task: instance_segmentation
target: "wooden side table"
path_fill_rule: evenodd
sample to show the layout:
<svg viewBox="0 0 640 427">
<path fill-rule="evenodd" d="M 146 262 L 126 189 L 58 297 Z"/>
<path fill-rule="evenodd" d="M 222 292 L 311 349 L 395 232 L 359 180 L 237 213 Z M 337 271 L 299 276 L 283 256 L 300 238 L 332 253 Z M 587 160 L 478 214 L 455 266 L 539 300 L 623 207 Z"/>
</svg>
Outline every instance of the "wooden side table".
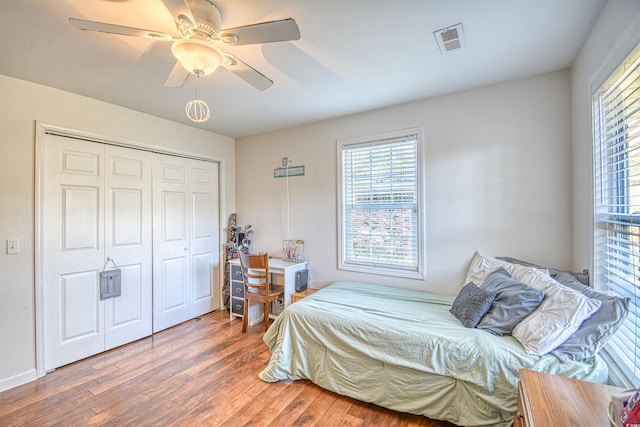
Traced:
<svg viewBox="0 0 640 427">
<path fill-rule="evenodd" d="M 611 395 L 625 390 L 620 388 L 522 369 L 520 373 L 520 381 L 518 389 L 518 412 L 515 416 L 514 427 L 610 427 L 608 415 L 608 408 Z"/>
<path fill-rule="evenodd" d="M 318 290 L 319 289 L 315 289 L 309 288 L 303 291 L 291 294 L 291 302 L 293 303 L 299 300 L 304 298 L 309 295 L 310 295 Z"/>
</svg>

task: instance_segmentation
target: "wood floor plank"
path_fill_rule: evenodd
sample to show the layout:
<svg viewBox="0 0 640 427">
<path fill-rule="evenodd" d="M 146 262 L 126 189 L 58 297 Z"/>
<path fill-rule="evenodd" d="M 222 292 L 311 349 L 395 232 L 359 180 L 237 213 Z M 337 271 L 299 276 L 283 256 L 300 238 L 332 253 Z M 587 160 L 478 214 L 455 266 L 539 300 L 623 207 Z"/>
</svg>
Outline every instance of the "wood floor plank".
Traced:
<svg viewBox="0 0 640 427">
<path fill-rule="evenodd" d="M 130 344 L 60 368 L 35 381 L 0 393 L 0 426 L 136 426 L 290 426 L 411 426 L 434 427 L 453 426 L 446 423 L 432 421 L 420 416 L 399 413 L 371 405 L 327 391 L 306 380 L 264 383 L 257 376 L 268 363 L 270 353 L 262 339 L 264 331 L 261 324 L 249 328 L 247 333 L 241 333 L 241 320 L 229 320 L 228 312 L 216 312 L 163 331 Z"/>
<path fill-rule="evenodd" d="M 300 391 L 291 402 L 288 403 L 278 415 L 270 424 L 276 426 L 289 425 L 304 413 L 311 403 L 322 391 L 321 388 L 311 387 L 300 388 Z"/>
<path fill-rule="evenodd" d="M 328 409 L 337 398 L 337 395 L 321 389 L 320 392 L 313 401 L 309 402 L 309 404 L 305 409 L 291 424 L 293 426 L 305 426 L 314 425 L 323 419 Z"/>
<path fill-rule="evenodd" d="M 326 408 L 325 414 L 322 419 L 313 423 L 313 425 L 320 427 L 327 426 L 358 425 L 357 423 L 353 424 L 355 420 L 352 416 L 348 414 L 348 412 L 353 404 L 353 400 L 350 398 L 338 395 L 328 391 L 326 393 L 335 397 L 334 401 Z"/>
<path fill-rule="evenodd" d="M 207 424 L 215 422 L 216 425 L 223 425 L 226 421 L 231 425 L 238 425 L 235 421 L 235 416 L 238 412 L 238 411 L 249 403 L 259 400 L 262 393 L 269 386 L 264 383 L 262 384 L 256 384 L 251 387 L 242 394 L 236 396 L 236 398 L 226 404 L 221 406 L 218 410 L 210 412 L 204 419 Z"/>
<path fill-rule="evenodd" d="M 57 376 L 55 372 L 50 374 L 51 381 L 46 383 L 35 381 L 24 385 L 15 389 L 0 393 L 0 417 L 14 411 L 22 409 L 62 394 L 73 394 L 74 388 L 85 389 L 94 384 L 94 380 L 87 374 L 77 377 L 73 376 L 68 378 Z"/>
<path fill-rule="evenodd" d="M 228 372 L 220 372 L 214 382 L 207 384 L 216 384 L 211 387 L 198 387 L 191 389 L 196 391 L 192 393 L 186 392 L 176 398 L 183 400 L 190 408 L 189 418 L 196 423 L 206 424 L 211 423 L 220 424 L 229 418 L 243 406 L 247 400 L 253 401 L 260 391 L 265 389 L 270 385 L 260 381 L 253 375 L 240 377 L 231 368 Z M 199 410 L 203 406 L 207 406 L 208 410 L 204 413 Z M 255 364 L 254 373 L 259 369 L 261 365 Z"/>
<path fill-rule="evenodd" d="M 26 406 L 17 408 L 15 411 L 4 414 L 0 417 L 0 425 L 5 426 L 45 426 L 57 424 L 66 419 L 72 419 L 79 425 L 92 416 L 93 414 L 87 406 L 93 396 L 86 389 L 85 384 L 81 384 L 75 387 L 69 388 L 60 394 L 49 395 L 45 398 L 35 400 L 30 404 Z M 66 396 L 74 396 L 71 399 Z"/>
<path fill-rule="evenodd" d="M 268 385 L 262 392 L 258 399 L 248 402 L 229 418 L 225 422 L 220 424 L 220 427 L 252 426 L 267 425 L 280 413 L 280 408 L 274 407 L 273 402 L 280 399 L 284 390 L 291 385 L 290 383 L 281 382 Z"/>
<path fill-rule="evenodd" d="M 289 386 L 284 389 L 268 402 L 268 409 L 258 413 L 254 413 L 251 422 L 263 421 L 259 424 L 273 426 L 277 425 L 277 421 L 283 411 L 288 409 L 292 403 L 297 399 L 303 391 L 303 387 L 297 387 L 302 383 L 296 382 L 282 382 Z"/>
<path fill-rule="evenodd" d="M 343 427 L 361 427 L 365 426 L 364 421 L 363 419 L 355 417 L 349 414 L 344 414 L 344 416 L 340 418 L 339 424 L 335 424 L 335 425 Z"/>
</svg>

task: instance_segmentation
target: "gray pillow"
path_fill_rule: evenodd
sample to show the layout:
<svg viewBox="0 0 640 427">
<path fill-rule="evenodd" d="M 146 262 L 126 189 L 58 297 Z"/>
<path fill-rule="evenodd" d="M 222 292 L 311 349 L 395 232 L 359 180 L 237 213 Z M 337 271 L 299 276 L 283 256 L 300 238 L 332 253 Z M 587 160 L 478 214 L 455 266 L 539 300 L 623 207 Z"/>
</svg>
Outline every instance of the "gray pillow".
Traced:
<svg viewBox="0 0 640 427">
<path fill-rule="evenodd" d="M 498 259 L 507 262 L 540 269 L 549 271 L 549 275 L 555 280 L 556 280 L 557 275 L 564 272 L 568 273 L 585 285 L 589 285 L 589 273 L 587 269 L 585 269 L 581 272 L 573 272 L 565 270 L 558 269 L 551 267 L 546 267 L 538 265 L 525 261 L 510 257 L 495 257 Z"/>
<path fill-rule="evenodd" d="M 547 294 L 540 290 L 534 288 L 511 277 L 504 268 L 499 268 L 490 274 L 482 285 L 482 289 L 495 293 L 496 297 L 490 309 L 477 325 L 477 329 L 482 329 L 497 335 L 510 335 L 515 326 L 519 323 L 539 306 Z"/>
<path fill-rule="evenodd" d="M 601 300 L 601 306 L 591 317 L 585 320 L 577 331 L 566 341 L 551 353 L 564 362 L 580 360 L 592 357 L 598 353 L 624 322 L 629 310 L 630 299 L 607 295 L 583 284 L 567 273 L 559 273 L 556 278 L 559 283 L 578 291 L 590 298 Z"/>
<path fill-rule="evenodd" d="M 492 303 L 496 296 L 496 294 L 481 288 L 470 282 L 462 288 L 456 297 L 451 307 L 450 312 L 456 316 L 466 328 L 475 328 L 481 319 L 487 312 L 490 308 Z"/>
</svg>

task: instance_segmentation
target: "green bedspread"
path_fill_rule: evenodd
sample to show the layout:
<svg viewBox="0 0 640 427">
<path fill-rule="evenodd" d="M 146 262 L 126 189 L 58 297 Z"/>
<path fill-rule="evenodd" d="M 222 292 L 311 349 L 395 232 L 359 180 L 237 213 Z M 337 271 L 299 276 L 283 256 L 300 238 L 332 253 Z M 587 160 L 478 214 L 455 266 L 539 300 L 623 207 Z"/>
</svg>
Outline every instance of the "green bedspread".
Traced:
<svg viewBox="0 0 640 427">
<path fill-rule="evenodd" d="M 337 282 L 287 307 L 263 337 L 272 353 L 268 366 L 258 375 L 264 381 L 308 379 L 328 390 L 395 410 L 422 415 L 464 426 L 510 426 L 517 406 L 517 388 L 519 369 L 524 368 L 597 382 L 607 382 L 607 367 L 599 358 L 573 363 L 562 363 L 553 355 L 529 356 L 513 337 L 498 337 L 481 330 L 465 328 L 449 311 L 453 297 L 363 283 Z"/>
</svg>

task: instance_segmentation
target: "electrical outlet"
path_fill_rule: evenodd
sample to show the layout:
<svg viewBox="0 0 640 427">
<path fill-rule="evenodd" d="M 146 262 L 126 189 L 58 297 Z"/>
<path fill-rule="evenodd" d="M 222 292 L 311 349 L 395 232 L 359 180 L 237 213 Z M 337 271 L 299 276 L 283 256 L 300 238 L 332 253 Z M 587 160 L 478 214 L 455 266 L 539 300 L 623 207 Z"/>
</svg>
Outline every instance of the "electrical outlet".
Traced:
<svg viewBox="0 0 640 427">
<path fill-rule="evenodd" d="M 8 240 L 7 241 L 7 254 L 19 254 L 20 252 L 20 243 L 19 239 L 10 239 Z"/>
</svg>

